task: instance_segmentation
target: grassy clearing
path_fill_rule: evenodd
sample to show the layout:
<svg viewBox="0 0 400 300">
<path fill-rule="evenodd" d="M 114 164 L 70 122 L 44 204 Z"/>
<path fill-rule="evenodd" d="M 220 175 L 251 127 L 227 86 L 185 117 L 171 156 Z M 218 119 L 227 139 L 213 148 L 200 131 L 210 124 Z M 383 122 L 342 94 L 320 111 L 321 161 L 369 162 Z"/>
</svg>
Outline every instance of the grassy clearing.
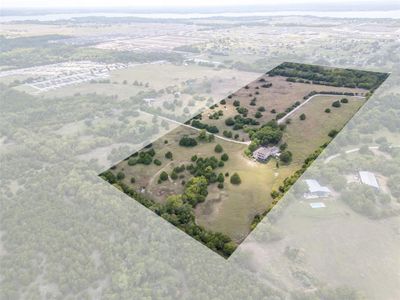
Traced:
<svg viewBox="0 0 400 300">
<path fill-rule="evenodd" d="M 231 131 L 235 134 L 239 134 L 239 140 L 248 140 L 248 135 L 241 130 L 232 130 L 232 126 L 227 126 L 224 121 L 229 117 L 233 117 L 238 114 L 235 107 L 232 102 L 239 99 L 241 107 L 245 107 L 248 111 L 247 117 L 254 118 L 258 108 L 262 106 L 266 109 L 261 118 L 255 119 L 262 124 L 276 118 L 277 113 L 281 113 L 298 101 L 301 103 L 305 101 L 303 97 L 314 91 L 354 92 L 364 94 L 367 90 L 327 86 L 312 84 L 296 83 L 288 82 L 285 77 L 278 76 L 274 77 L 269 77 L 265 75 L 247 85 L 248 88 L 243 88 L 234 93 L 231 99 L 226 99 L 226 105 L 219 104 L 218 107 L 204 111 L 202 115 L 203 121 L 208 124 L 217 126 L 221 133 L 225 130 Z M 223 116 L 216 120 L 209 119 L 209 115 L 219 110 L 223 110 Z M 263 88 L 262 85 L 266 82 L 259 82 L 263 79 L 273 84 L 270 88 Z M 256 105 L 250 105 L 250 102 L 256 97 Z M 273 110 L 277 111 L 274 113 L 270 112 Z"/>
<path fill-rule="evenodd" d="M 284 178 L 293 172 L 293 166 L 282 167 L 276 170 L 274 159 L 266 164 L 258 163 L 244 156 L 243 151 L 247 146 L 222 140 L 217 138 L 212 142 L 201 143 L 190 149 L 179 145 L 180 136 L 187 135 L 197 138 L 198 132 L 192 129 L 181 126 L 154 142 L 153 147 L 156 152 L 155 158 L 163 163 L 159 166 L 138 164 L 130 167 L 127 160 L 120 162 L 113 171 L 115 175 L 121 171 L 126 175 L 123 182 L 138 189 L 145 188 L 145 193 L 158 202 L 164 202 L 169 195 L 179 194 L 183 192 L 182 180 L 188 180 L 192 175 L 186 171 L 178 174 L 185 177 L 174 180 L 167 180 L 161 184 L 157 182 L 161 171 L 171 174 L 173 167 L 191 163 L 190 159 L 194 155 L 201 157 L 207 157 L 215 155 L 218 159 L 221 155 L 214 152 L 215 145 L 219 143 L 230 157 L 224 167 L 215 169 L 217 173 L 222 172 L 232 174 L 237 171 L 243 182 L 239 185 L 232 185 L 229 181 L 229 177 L 225 177 L 225 186 L 221 191 L 215 183 L 209 186 L 209 194 L 205 202 L 198 205 L 196 209 L 196 222 L 208 229 L 221 232 L 231 236 L 235 241 L 240 241 L 248 234 L 251 223 L 255 214 L 263 212 L 270 204 L 272 200 L 270 196 L 271 189 L 279 186 Z M 173 152 L 173 160 L 165 158 L 165 153 L 169 151 Z M 136 178 L 134 185 L 130 181 L 132 177 Z M 168 143 L 164 144 L 167 139 Z"/>
<path fill-rule="evenodd" d="M 353 97 L 346 97 L 350 103 L 340 105 L 342 107 L 336 108 L 331 106 L 332 102 L 339 100 L 344 96 L 317 96 L 290 116 L 291 122 L 287 127 L 283 139 L 287 142 L 289 149 L 293 154 L 293 162 L 301 164 L 307 156 L 320 146 L 331 139 L 327 134 L 334 129 L 339 131 L 354 115 L 363 104 L 365 100 Z M 298 118 L 303 112 L 306 116 L 306 120 L 302 121 Z M 326 108 L 331 108 L 331 113 L 324 113 Z"/>
</svg>

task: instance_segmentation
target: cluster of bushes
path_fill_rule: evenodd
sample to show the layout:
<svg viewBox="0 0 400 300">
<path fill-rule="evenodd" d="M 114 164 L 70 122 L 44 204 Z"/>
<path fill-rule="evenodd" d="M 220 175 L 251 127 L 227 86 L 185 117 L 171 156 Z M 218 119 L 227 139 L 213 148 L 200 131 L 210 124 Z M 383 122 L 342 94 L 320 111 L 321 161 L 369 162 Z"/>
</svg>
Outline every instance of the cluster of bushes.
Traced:
<svg viewBox="0 0 400 300">
<path fill-rule="evenodd" d="M 224 257 L 228 257 L 235 251 L 237 244 L 229 237 L 221 233 L 208 230 L 200 226 L 195 223 L 195 217 L 192 206 L 187 199 L 201 199 L 201 195 L 205 195 L 204 186 L 205 182 L 203 178 L 199 179 L 194 179 L 185 186 L 185 191 L 183 195 L 175 195 L 168 197 L 165 203 L 157 203 L 148 197 L 125 184 L 123 182 L 117 181 L 115 176 L 110 175 L 111 171 L 106 171 L 99 176 L 111 183 L 120 187 L 123 192 L 154 212 L 172 224 L 176 226 L 197 240 L 201 242 Z"/>
<path fill-rule="evenodd" d="M 209 132 L 214 134 L 219 132 L 219 130 L 216 126 L 212 125 L 210 125 L 203 123 L 200 121 L 196 119 L 193 119 L 191 123 L 192 126 L 196 128 L 203 129 L 204 129 Z"/>
<path fill-rule="evenodd" d="M 363 185 L 353 185 L 344 190 L 341 194 L 340 199 L 346 203 L 355 211 L 373 218 L 378 218 L 384 216 L 388 213 L 384 209 L 385 205 L 389 204 L 391 200 L 390 196 L 372 187 Z"/>
<path fill-rule="evenodd" d="M 212 157 L 202 158 L 192 157 L 193 164 L 186 166 L 186 170 L 187 170 L 193 175 L 196 177 L 203 176 L 207 179 L 209 183 L 214 183 L 218 181 L 218 175 L 213 171 L 219 167 L 223 167 L 224 165 L 224 161 L 221 156 L 221 160 L 219 160 L 214 156 L 210 156 Z M 228 160 L 225 156 L 224 159 Z"/>
<path fill-rule="evenodd" d="M 228 138 L 232 138 L 233 136 L 233 135 L 232 131 L 230 131 L 224 130 L 223 132 L 223 136 L 227 137 Z"/>
<path fill-rule="evenodd" d="M 213 134 L 208 134 L 205 129 L 202 129 L 199 134 L 198 136 L 198 140 L 200 141 L 209 142 L 213 141 L 215 137 L 214 136 Z"/>
<path fill-rule="evenodd" d="M 286 164 L 289 164 L 292 160 L 292 153 L 290 151 L 286 150 L 284 151 L 282 151 L 279 157 L 280 161 Z"/>
<path fill-rule="evenodd" d="M 220 116 L 223 116 L 223 112 L 222 110 L 218 110 L 220 111 L 214 112 L 214 113 L 209 115 L 209 119 L 213 119 L 218 120 Z"/>
<path fill-rule="evenodd" d="M 286 116 L 287 113 L 285 112 L 281 112 L 276 115 L 276 120 L 278 120 Z"/>
<path fill-rule="evenodd" d="M 240 106 L 235 108 L 237 109 L 236 110 L 237 112 L 245 117 L 247 116 L 248 110 L 247 108 Z"/>
<path fill-rule="evenodd" d="M 130 156 L 128 160 L 128 165 L 132 166 L 138 164 L 150 165 L 153 161 L 153 157 L 155 156 L 155 151 L 152 147 L 150 150 L 146 151 L 137 152 Z M 157 164 L 159 162 L 161 165 L 161 162 L 157 160 L 158 162 L 154 162 Z"/>
<path fill-rule="evenodd" d="M 357 93 L 350 92 L 346 92 L 330 91 L 318 91 L 320 92 L 315 91 L 311 91 L 311 92 L 304 96 L 303 99 L 307 99 L 317 94 L 326 94 L 330 95 L 330 94 L 334 95 L 338 95 L 353 96 L 357 95 Z"/>
<path fill-rule="evenodd" d="M 264 88 L 268 88 L 272 87 L 272 83 L 265 83 L 260 86 Z"/>
<path fill-rule="evenodd" d="M 286 62 L 278 66 L 268 73 L 271 76 L 283 76 L 310 81 L 315 84 L 331 85 L 332 86 L 356 88 L 356 87 L 371 90 L 375 89 L 387 78 L 388 74 L 386 73 L 382 73 L 365 71 L 348 69 L 329 68 L 313 65 L 309 65 Z"/>
<path fill-rule="evenodd" d="M 274 119 L 265 124 L 261 127 L 257 129 L 251 129 L 247 131 L 251 140 L 249 147 L 245 151 L 245 155 L 249 156 L 260 146 L 274 145 L 278 144 L 281 140 L 283 135 L 283 131 L 286 125 L 279 125 Z"/>
<path fill-rule="evenodd" d="M 180 146 L 189 147 L 193 147 L 197 145 L 198 144 L 196 140 L 197 139 L 192 138 L 188 136 L 184 136 L 180 139 L 179 144 Z"/>
<path fill-rule="evenodd" d="M 242 128 L 246 125 L 259 125 L 259 122 L 251 118 L 247 118 L 240 116 L 242 115 L 237 115 L 233 117 L 235 118 L 228 118 L 225 120 L 225 124 L 228 126 L 233 126 L 232 128 L 233 130 L 237 130 L 244 129 Z"/>
</svg>

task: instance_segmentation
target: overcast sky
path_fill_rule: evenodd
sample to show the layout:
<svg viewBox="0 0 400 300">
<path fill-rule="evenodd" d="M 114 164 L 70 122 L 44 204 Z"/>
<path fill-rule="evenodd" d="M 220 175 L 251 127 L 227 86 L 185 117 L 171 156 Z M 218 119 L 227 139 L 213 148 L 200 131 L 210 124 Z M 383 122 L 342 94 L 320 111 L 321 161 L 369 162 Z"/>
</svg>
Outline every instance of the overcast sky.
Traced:
<svg viewBox="0 0 400 300">
<path fill-rule="evenodd" d="M 93 7 L 97 8 L 104 7 L 166 7 L 174 7 L 178 6 L 182 7 L 209 6 L 216 6 L 257 5 L 276 5 L 289 4 L 316 3 L 321 4 L 325 2 L 332 3 L 349 3 L 349 0 L 330 0 L 326 1 L 318 0 L 147 0 L 143 1 L 131 0 L 84 0 L 86 1 L 78 0 L 17 0 L 0 0 L 1 6 L 4 8 L 60 8 L 64 7 L 68 8 L 77 7 Z M 377 3 L 388 2 L 392 2 L 385 0 L 381 1 L 373 0 L 356 0 L 351 2 Z"/>
</svg>

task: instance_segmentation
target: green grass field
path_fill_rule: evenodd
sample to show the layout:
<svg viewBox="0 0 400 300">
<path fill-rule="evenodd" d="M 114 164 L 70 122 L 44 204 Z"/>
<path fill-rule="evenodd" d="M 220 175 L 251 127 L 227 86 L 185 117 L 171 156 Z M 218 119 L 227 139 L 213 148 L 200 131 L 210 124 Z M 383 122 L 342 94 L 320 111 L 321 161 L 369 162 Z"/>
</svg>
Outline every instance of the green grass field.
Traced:
<svg viewBox="0 0 400 300">
<path fill-rule="evenodd" d="M 301 164 L 307 156 L 320 146 L 331 139 L 328 135 L 331 130 L 336 130 L 340 131 L 343 127 L 353 116 L 365 102 L 364 98 L 346 97 L 350 103 L 340 105 L 342 107 L 336 108 L 331 106 L 332 102 L 342 99 L 343 96 L 316 96 L 297 111 L 290 116 L 291 122 L 287 127 L 283 139 L 287 142 L 289 150 L 293 153 L 293 162 Z M 303 121 L 298 118 L 303 112 L 306 116 L 306 120 Z M 330 113 L 324 113 L 326 108 L 332 109 Z"/>
</svg>

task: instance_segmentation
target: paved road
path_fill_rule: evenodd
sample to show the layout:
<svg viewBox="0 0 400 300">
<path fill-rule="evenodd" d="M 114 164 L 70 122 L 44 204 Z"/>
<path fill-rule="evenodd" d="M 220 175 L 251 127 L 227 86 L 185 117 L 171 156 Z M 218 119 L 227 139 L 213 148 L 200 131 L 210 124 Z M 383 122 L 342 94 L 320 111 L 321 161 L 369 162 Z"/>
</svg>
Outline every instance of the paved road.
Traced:
<svg viewBox="0 0 400 300">
<path fill-rule="evenodd" d="M 310 97 L 302 103 L 297 107 L 291 111 L 282 118 L 277 121 L 278 123 L 279 124 L 280 124 L 304 105 L 310 101 L 315 97 L 320 96 L 347 96 L 345 95 L 327 94 L 316 94 Z M 363 96 L 349 96 L 347 97 L 352 97 L 356 98 L 365 99 L 365 97 Z"/>
<path fill-rule="evenodd" d="M 201 129 L 200 129 L 184 123 L 171 119 L 158 115 L 156 115 L 158 118 L 163 119 L 169 122 L 170 122 L 193 129 L 197 131 L 201 131 Z M 239 144 L 248 145 L 252 142 L 251 141 L 247 141 L 245 142 L 227 138 L 226 137 L 214 134 L 215 137 L 226 141 Z M 141 110 L 138 111 L 141 113 L 143 113 L 152 116 L 154 116 L 155 115 Z"/>
</svg>

